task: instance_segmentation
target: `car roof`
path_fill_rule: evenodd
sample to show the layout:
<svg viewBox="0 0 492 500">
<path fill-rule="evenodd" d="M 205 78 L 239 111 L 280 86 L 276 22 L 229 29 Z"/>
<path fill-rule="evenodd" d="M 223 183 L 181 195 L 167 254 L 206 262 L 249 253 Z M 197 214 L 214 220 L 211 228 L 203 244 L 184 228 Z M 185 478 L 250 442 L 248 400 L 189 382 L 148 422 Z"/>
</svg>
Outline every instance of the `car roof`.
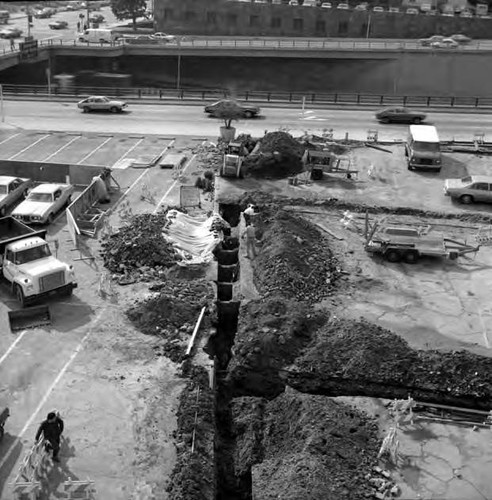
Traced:
<svg viewBox="0 0 492 500">
<path fill-rule="evenodd" d="M 435 127 L 431 125 L 410 125 L 410 132 L 412 136 L 415 141 L 430 142 L 439 142 L 439 138 Z"/>
<path fill-rule="evenodd" d="M 471 177 L 471 182 L 479 182 L 492 183 L 492 176 L 474 175 L 468 177 Z"/>
<path fill-rule="evenodd" d="M 17 179 L 17 177 L 7 176 L 0 176 L 0 184 L 7 184 L 16 179 Z"/>
<path fill-rule="evenodd" d="M 31 190 L 31 193 L 51 193 L 55 192 L 58 188 L 69 186 L 66 184 L 56 184 L 52 183 L 54 184 L 42 184 L 35 187 Z"/>
</svg>

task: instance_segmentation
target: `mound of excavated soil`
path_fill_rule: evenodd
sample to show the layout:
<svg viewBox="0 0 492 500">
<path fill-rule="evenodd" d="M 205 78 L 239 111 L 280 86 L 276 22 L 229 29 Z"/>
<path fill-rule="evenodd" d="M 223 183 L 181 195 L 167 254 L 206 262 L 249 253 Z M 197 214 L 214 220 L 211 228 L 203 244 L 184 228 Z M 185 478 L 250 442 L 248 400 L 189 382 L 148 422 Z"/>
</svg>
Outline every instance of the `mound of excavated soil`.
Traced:
<svg viewBox="0 0 492 500">
<path fill-rule="evenodd" d="M 285 384 L 279 376 L 279 369 L 290 364 L 307 344 L 311 341 L 313 333 L 324 319 L 322 315 L 314 314 L 307 304 L 285 299 L 280 297 L 273 297 L 256 301 L 252 301 L 241 307 L 240 314 L 240 323 L 236 334 L 234 346 L 234 355 L 229 364 L 228 369 L 227 381 L 231 388 L 233 394 L 237 396 L 248 395 L 272 397 L 277 395 L 284 390 Z"/>
<path fill-rule="evenodd" d="M 252 486 L 253 498 L 263 500 L 276 498 L 298 500 L 303 498 L 314 500 L 366 499 L 372 490 L 364 477 L 376 463 L 379 444 L 376 424 L 362 412 L 324 397 L 302 394 L 287 388 L 286 392 L 269 402 L 259 398 L 240 398 L 233 400 L 231 407 L 236 438 L 235 461 L 236 475 L 245 474 L 252 468 Z"/>
<path fill-rule="evenodd" d="M 190 378 L 185 389 L 182 393 L 177 416 L 177 430 L 174 435 L 177 451 L 177 462 L 173 470 L 167 490 L 169 494 L 169 500 L 215 500 L 216 496 L 214 437 L 216 428 L 215 415 L 215 396 L 214 391 L 210 389 L 208 375 L 204 368 L 194 367 L 190 374 Z"/>
<path fill-rule="evenodd" d="M 318 229 L 306 220 L 280 209 L 270 217 L 264 213 L 262 219 L 262 241 L 258 257 L 253 261 L 254 277 L 255 284 L 260 294 L 266 297 L 274 295 L 280 295 L 285 297 L 317 302 L 329 295 L 338 276 L 337 264 L 330 250 L 328 241 Z"/>
<path fill-rule="evenodd" d="M 405 341 L 392 332 L 365 321 L 339 320 L 331 320 L 318 332 L 316 341 L 308 347 L 304 354 L 296 360 L 295 365 L 288 376 L 289 385 L 307 392 L 343 395 L 353 394 L 395 398 L 404 398 L 409 394 L 413 394 L 415 398 L 428 401 L 484 407 L 489 408 L 492 404 L 492 359 L 474 354 L 467 351 L 421 351 L 412 349 Z"/>
<path fill-rule="evenodd" d="M 180 280 L 169 280 L 158 285 L 154 285 L 151 290 L 158 290 L 155 295 L 146 300 L 140 301 L 126 311 L 127 316 L 134 326 L 144 333 L 159 336 L 166 341 L 160 348 L 159 354 L 165 355 L 175 362 L 182 361 L 188 342 L 202 307 L 207 307 L 213 302 L 215 294 L 210 283 L 203 279 L 194 281 Z M 210 327 L 211 320 L 209 316 L 204 316 L 201 329 Z"/>
</svg>

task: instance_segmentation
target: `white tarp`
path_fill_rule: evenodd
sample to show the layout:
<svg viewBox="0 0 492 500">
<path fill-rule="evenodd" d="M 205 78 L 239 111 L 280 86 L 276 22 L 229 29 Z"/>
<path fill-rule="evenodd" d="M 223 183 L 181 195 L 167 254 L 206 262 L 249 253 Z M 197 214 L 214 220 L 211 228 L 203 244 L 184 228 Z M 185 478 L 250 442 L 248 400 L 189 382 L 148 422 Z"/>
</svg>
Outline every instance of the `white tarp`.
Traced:
<svg viewBox="0 0 492 500">
<path fill-rule="evenodd" d="M 214 223 L 224 223 L 224 220 L 217 213 L 210 217 L 204 216 L 191 216 L 175 210 L 170 210 L 167 214 L 168 223 L 164 229 L 163 235 L 166 240 L 172 243 L 177 252 L 182 258 L 181 265 L 189 265 L 205 263 L 213 259 L 213 251 L 216 246 L 222 239 L 222 233 L 213 229 Z"/>
</svg>

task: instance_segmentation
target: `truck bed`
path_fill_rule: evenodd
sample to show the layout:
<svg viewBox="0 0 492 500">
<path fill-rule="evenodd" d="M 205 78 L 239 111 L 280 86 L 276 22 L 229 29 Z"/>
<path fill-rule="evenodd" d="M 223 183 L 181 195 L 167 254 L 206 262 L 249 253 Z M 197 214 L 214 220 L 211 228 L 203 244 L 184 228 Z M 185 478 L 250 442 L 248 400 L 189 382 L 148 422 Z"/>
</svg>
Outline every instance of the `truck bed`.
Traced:
<svg viewBox="0 0 492 500">
<path fill-rule="evenodd" d="M 0 253 L 3 253 L 4 248 L 6 245 L 23 238 L 34 236 L 38 236 L 44 239 L 47 231 L 47 229 L 35 230 L 12 217 L 4 217 L 0 219 Z"/>
</svg>

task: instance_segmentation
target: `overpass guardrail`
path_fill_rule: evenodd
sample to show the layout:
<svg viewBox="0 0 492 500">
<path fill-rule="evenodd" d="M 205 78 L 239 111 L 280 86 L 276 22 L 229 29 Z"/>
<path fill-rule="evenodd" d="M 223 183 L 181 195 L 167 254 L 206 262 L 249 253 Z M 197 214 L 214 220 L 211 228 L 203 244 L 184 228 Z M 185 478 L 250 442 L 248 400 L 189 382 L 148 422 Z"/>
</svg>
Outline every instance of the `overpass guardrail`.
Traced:
<svg viewBox="0 0 492 500">
<path fill-rule="evenodd" d="M 90 95 L 101 95 L 138 100 L 144 102 L 188 101 L 203 102 L 228 98 L 259 103 L 310 105 L 345 105 L 390 107 L 395 106 L 426 108 L 492 109 L 492 97 L 462 96 L 387 95 L 379 94 L 353 93 L 325 93 L 266 91 L 241 91 L 232 93 L 225 89 L 178 89 L 147 87 L 113 87 L 75 86 L 69 89 L 65 89 L 55 85 L 15 85 L 3 84 L 2 89 L 3 95 L 7 97 L 27 97 L 45 99 L 58 98 L 76 98 L 81 99 Z"/>
</svg>

